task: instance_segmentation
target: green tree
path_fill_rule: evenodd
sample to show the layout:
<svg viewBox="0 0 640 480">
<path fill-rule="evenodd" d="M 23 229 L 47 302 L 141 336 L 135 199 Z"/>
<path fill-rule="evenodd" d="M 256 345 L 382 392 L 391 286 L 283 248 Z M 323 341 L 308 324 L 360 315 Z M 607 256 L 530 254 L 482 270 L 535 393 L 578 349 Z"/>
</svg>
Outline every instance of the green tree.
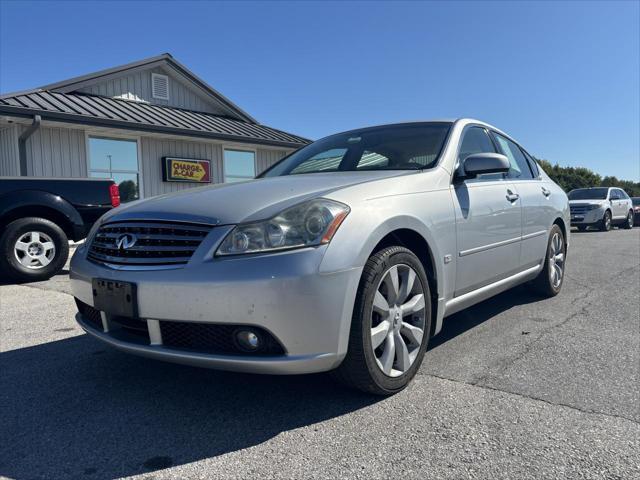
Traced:
<svg viewBox="0 0 640 480">
<path fill-rule="evenodd" d="M 621 180 L 613 176 L 602 177 L 598 174 L 585 167 L 562 167 L 557 164 L 553 165 L 547 160 L 541 159 L 537 159 L 544 171 L 548 174 L 551 179 L 563 188 L 567 192 L 577 188 L 583 188 L 603 186 L 608 187 L 615 186 L 623 189 L 631 196 L 640 196 L 640 182 L 634 182 L 627 180 Z"/>
</svg>

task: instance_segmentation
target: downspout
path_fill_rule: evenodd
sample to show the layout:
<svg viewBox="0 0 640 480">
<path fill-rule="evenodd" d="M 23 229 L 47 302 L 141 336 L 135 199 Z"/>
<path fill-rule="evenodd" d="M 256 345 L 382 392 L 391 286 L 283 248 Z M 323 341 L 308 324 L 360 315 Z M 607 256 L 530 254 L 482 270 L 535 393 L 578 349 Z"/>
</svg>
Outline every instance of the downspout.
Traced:
<svg viewBox="0 0 640 480">
<path fill-rule="evenodd" d="M 27 169 L 26 146 L 26 141 L 40 128 L 41 122 L 41 115 L 35 115 L 33 119 L 33 123 L 20 135 L 18 140 L 20 169 L 20 176 L 27 176 Z"/>
</svg>

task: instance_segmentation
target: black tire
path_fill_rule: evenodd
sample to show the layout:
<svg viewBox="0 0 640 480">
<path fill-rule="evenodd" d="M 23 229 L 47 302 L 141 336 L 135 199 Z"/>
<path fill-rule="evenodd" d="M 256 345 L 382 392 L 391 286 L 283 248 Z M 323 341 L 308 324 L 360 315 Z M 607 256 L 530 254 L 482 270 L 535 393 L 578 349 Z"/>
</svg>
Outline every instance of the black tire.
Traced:
<svg viewBox="0 0 640 480">
<path fill-rule="evenodd" d="M 566 240 L 561 228 L 556 224 L 554 224 L 551 229 L 548 241 L 543 268 L 534 281 L 532 282 L 535 290 L 542 296 L 547 297 L 551 297 L 555 296 L 560 292 L 564 278 L 564 273 L 566 270 Z M 551 272 L 552 264 L 551 262 L 552 242 L 556 234 L 558 234 L 562 240 L 562 252 L 563 256 L 562 271 L 559 284 L 555 285 L 552 281 Z"/>
<path fill-rule="evenodd" d="M 16 220 L 7 225 L 0 238 L 0 270 L 2 277 L 6 277 L 10 280 L 21 282 L 38 281 L 47 279 L 59 272 L 64 266 L 67 260 L 69 252 L 68 238 L 63 230 L 57 225 L 49 220 L 37 217 L 28 217 Z M 20 263 L 15 250 L 16 242 L 30 232 L 38 232 L 48 237 L 54 245 L 55 251 L 51 252 L 50 264 L 29 268 Z"/>
<path fill-rule="evenodd" d="M 600 223 L 600 230 L 603 231 L 609 231 L 611 230 L 612 222 L 611 212 L 608 210 L 606 210 Z"/>
<path fill-rule="evenodd" d="M 372 255 L 365 265 L 357 293 L 352 320 L 347 355 L 341 364 L 333 373 L 334 377 L 347 386 L 369 393 L 380 395 L 392 395 L 404 389 L 415 375 L 421 364 L 429 341 L 431 329 L 431 297 L 426 273 L 420 260 L 407 248 L 392 245 Z M 407 265 L 415 271 L 423 289 L 425 302 L 424 311 L 424 332 L 422 342 L 413 363 L 402 375 L 394 377 L 387 376 L 377 365 L 371 341 L 373 298 L 384 275 L 393 265 Z"/>
<path fill-rule="evenodd" d="M 588 226 L 581 225 L 576 228 L 581 232 L 582 232 L 586 231 L 587 227 Z"/>
<path fill-rule="evenodd" d="M 625 229 L 632 229 L 634 225 L 634 214 L 632 210 L 631 209 L 628 213 L 627 218 L 625 221 L 624 225 L 623 225 Z"/>
</svg>

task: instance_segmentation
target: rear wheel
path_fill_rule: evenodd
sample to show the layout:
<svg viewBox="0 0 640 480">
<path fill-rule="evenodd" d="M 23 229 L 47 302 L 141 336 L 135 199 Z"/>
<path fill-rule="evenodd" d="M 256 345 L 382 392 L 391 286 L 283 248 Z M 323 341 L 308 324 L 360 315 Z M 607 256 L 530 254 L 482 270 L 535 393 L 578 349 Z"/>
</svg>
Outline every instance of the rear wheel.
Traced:
<svg viewBox="0 0 640 480">
<path fill-rule="evenodd" d="M 566 255 L 566 245 L 564 235 L 561 229 L 558 225 L 554 224 L 551 230 L 548 242 L 547 252 L 542 270 L 534 281 L 534 286 L 539 293 L 543 296 L 552 297 L 556 295 L 560 292 L 564 278 Z"/>
<path fill-rule="evenodd" d="M 627 229 L 632 229 L 634 225 L 634 214 L 632 210 L 631 209 L 628 213 L 626 220 L 624 224 L 624 228 Z"/>
<path fill-rule="evenodd" d="M 37 281 L 46 279 L 56 274 L 65 264 L 68 257 L 69 249 L 67 236 L 59 226 L 46 219 L 35 217 L 29 217 L 16 220 L 10 223 L 0 237 L 0 272 L 6 273 L 9 278 L 15 281 Z"/>
<path fill-rule="evenodd" d="M 604 215 L 601 221 L 600 228 L 601 231 L 609 231 L 611 228 L 611 211 L 607 210 Z"/>
<path fill-rule="evenodd" d="M 337 378 L 347 385 L 366 392 L 381 395 L 391 395 L 404 389 L 415 375 L 423 359 L 429 339 L 431 323 L 431 298 L 427 277 L 421 262 L 411 251 L 403 247 L 394 246 L 383 249 L 371 256 L 365 265 L 356 298 L 350 334 L 348 352 L 343 362 L 334 373 Z"/>
</svg>

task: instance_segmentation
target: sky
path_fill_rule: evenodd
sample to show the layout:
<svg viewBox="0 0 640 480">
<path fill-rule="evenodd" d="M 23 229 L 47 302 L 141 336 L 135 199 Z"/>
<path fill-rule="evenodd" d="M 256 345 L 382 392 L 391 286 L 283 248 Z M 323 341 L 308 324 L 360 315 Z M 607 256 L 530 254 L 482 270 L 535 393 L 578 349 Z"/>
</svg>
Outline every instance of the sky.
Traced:
<svg viewBox="0 0 640 480">
<path fill-rule="evenodd" d="M 314 139 L 343 130 L 397 121 L 471 117 L 488 122 L 514 136 L 532 155 L 566 166 L 584 166 L 603 174 L 640 182 L 640 1 L 502 2 L 247 2 L 36 2 L 0 0 L 0 92 L 5 93 L 37 86 L 167 52 L 262 123 Z"/>
</svg>

